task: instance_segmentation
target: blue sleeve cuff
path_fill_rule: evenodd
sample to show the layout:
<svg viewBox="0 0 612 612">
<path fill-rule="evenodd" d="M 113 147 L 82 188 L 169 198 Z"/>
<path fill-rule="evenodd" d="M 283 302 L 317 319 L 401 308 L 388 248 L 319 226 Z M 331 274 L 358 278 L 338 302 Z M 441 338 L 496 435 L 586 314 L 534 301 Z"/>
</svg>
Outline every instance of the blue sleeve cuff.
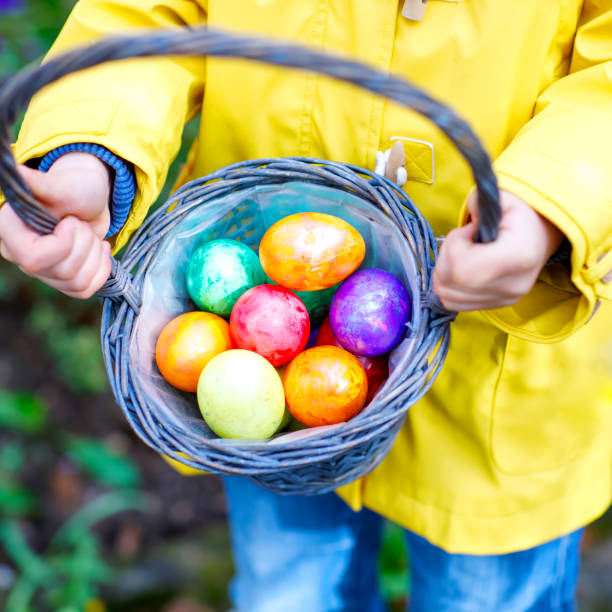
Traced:
<svg viewBox="0 0 612 612">
<path fill-rule="evenodd" d="M 121 229 L 127 219 L 133 203 L 136 191 L 134 172 L 130 164 L 112 153 L 107 149 L 99 145 L 91 143 L 73 143 L 56 148 L 45 155 L 39 163 L 39 170 L 46 173 L 53 163 L 63 155 L 72 152 L 86 152 L 94 155 L 114 170 L 114 177 L 110 210 L 111 214 L 111 223 L 106 237 L 114 235 Z"/>
</svg>

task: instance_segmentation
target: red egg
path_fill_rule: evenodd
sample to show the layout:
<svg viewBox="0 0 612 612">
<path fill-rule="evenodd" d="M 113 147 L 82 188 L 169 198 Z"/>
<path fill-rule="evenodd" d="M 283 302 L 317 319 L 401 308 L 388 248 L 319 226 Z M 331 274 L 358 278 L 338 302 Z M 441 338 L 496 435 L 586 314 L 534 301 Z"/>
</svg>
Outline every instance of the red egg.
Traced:
<svg viewBox="0 0 612 612">
<path fill-rule="evenodd" d="M 230 335 L 236 347 L 256 352 L 264 357 L 274 366 L 284 365 L 304 349 L 308 341 L 310 330 L 310 323 L 307 309 L 303 303 L 294 293 L 283 287 L 272 285 L 260 285 L 249 290 L 240 297 L 233 308 L 230 319 Z"/>
<path fill-rule="evenodd" d="M 326 317 L 320 327 L 315 343 L 316 346 L 327 345 L 336 346 L 342 348 L 344 348 L 337 340 L 334 335 L 328 317 Z"/>
<path fill-rule="evenodd" d="M 388 367 L 388 358 L 385 354 L 380 356 L 371 357 L 363 356 L 356 356 L 364 368 L 368 382 L 368 392 L 366 400 L 368 404 L 373 398 L 375 394 L 388 377 L 389 372 Z"/>
<path fill-rule="evenodd" d="M 374 396 L 376 392 L 388 377 L 388 359 L 387 355 L 383 355 L 371 357 L 365 356 L 355 355 L 365 369 L 368 382 L 368 394 L 365 403 L 369 403 Z M 326 318 L 321 325 L 316 339 L 315 346 L 328 345 L 344 348 L 338 341 L 334 335 L 328 318 Z"/>
</svg>

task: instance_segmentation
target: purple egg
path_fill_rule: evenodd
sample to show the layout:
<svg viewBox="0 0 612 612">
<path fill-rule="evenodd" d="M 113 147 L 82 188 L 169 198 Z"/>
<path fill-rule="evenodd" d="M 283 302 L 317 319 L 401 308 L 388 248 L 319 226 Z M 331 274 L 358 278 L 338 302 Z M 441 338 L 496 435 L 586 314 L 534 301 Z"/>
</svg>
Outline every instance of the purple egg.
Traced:
<svg viewBox="0 0 612 612">
<path fill-rule="evenodd" d="M 329 319 L 332 330 L 339 343 L 350 352 L 362 356 L 376 356 L 389 352 L 401 341 L 405 333 L 405 326 L 411 315 L 411 305 L 409 293 L 397 277 L 383 269 L 365 269 L 356 272 L 343 282 L 333 298 L 330 308 Z"/>
</svg>

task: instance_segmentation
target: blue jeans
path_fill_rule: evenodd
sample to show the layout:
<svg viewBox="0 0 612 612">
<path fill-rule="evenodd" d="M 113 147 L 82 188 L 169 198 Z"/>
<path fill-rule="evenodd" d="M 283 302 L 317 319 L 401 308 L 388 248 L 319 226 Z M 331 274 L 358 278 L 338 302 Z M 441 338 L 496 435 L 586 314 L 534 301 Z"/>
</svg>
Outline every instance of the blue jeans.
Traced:
<svg viewBox="0 0 612 612">
<path fill-rule="evenodd" d="M 225 477 L 224 482 L 226 492 L 236 575 L 229 590 L 237 612 L 378 612 L 386 609 L 378 590 L 377 579 L 377 554 L 380 542 L 382 518 L 366 509 L 356 514 L 334 493 L 317 496 L 277 496 L 239 477 Z M 575 593 L 579 562 L 579 548 L 582 529 L 571 534 L 528 550 L 502 555 L 482 555 L 450 554 L 411 532 L 406 532 L 411 562 L 411 612 L 563 612 L 575 610 Z"/>
</svg>

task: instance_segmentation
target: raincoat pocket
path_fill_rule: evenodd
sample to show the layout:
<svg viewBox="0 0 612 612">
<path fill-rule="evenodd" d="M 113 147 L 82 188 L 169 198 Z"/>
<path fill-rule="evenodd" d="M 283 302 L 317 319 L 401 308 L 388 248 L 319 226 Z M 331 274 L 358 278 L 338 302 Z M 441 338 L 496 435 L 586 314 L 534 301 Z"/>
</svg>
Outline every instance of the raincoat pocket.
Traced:
<svg viewBox="0 0 612 612">
<path fill-rule="evenodd" d="M 612 341 L 606 325 L 609 314 L 600 312 L 586 326 L 566 340 L 555 344 L 540 344 L 509 336 L 493 400 L 490 434 L 490 447 L 493 460 L 499 469 L 509 474 L 520 475 L 555 470 L 607 446 L 612 432 L 612 386 L 608 375 L 612 368 Z"/>
</svg>

